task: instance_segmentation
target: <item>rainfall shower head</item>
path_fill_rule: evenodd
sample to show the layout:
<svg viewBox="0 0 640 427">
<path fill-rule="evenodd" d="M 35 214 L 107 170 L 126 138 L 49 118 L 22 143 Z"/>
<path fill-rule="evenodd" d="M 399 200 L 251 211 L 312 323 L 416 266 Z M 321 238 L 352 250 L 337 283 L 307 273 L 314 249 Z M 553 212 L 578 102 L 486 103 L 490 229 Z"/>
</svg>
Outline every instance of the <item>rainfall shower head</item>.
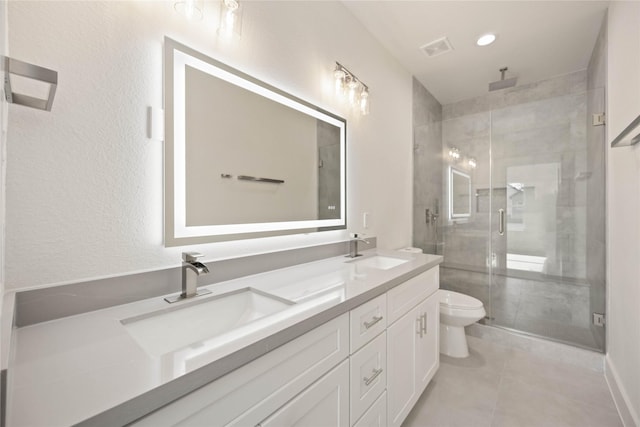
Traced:
<svg viewBox="0 0 640 427">
<path fill-rule="evenodd" d="M 504 67 L 499 70 L 501 73 L 501 80 L 489 83 L 489 91 L 494 91 L 509 88 L 515 86 L 517 82 L 517 77 L 513 77 L 505 80 L 505 74 L 509 67 Z"/>
</svg>

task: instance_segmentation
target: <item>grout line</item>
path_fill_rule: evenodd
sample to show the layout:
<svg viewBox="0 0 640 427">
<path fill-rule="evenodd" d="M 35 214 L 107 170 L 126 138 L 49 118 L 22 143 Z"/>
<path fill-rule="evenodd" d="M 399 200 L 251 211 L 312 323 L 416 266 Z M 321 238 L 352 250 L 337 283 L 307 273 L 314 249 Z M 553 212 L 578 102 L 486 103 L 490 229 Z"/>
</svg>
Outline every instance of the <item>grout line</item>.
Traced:
<svg viewBox="0 0 640 427">
<path fill-rule="evenodd" d="M 508 356 L 503 362 L 501 368 L 499 372 L 499 381 L 497 389 L 496 398 L 491 412 L 490 425 L 493 426 L 495 419 L 495 414 L 498 404 L 500 398 L 501 392 L 503 386 L 504 374 L 507 366 L 508 360 L 509 362 L 511 356 Z M 500 345 L 502 347 L 506 348 L 508 353 L 513 353 L 513 348 L 508 346 L 504 346 Z M 490 341 L 487 342 L 492 346 L 495 344 Z"/>
<path fill-rule="evenodd" d="M 497 390 L 496 399 L 495 401 L 491 412 L 490 423 L 491 426 L 494 426 L 495 416 L 496 411 L 500 397 L 501 392 L 503 384 L 503 376 L 501 372 Z"/>
</svg>

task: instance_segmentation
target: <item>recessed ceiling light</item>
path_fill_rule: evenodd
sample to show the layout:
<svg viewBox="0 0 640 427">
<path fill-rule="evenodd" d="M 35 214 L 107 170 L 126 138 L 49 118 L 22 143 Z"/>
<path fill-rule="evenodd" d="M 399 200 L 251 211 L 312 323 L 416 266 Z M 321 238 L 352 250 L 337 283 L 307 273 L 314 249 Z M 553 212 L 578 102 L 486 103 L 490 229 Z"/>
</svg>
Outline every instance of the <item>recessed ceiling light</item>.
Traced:
<svg viewBox="0 0 640 427">
<path fill-rule="evenodd" d="M 477 42 L 476 42 L 478 46 L 485 46 L 489 45 L 495 41 L 496 39 L 496 35 L 490 33 L 480 36 L 477 40 Z"/>
</svg>

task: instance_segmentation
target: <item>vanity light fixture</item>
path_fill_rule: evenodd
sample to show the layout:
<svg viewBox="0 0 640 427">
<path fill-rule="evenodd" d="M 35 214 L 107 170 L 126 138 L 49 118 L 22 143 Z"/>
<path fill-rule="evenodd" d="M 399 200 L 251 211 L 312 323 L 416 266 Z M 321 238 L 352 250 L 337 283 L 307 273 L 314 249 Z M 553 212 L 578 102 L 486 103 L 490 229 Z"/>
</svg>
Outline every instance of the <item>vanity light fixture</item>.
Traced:
<svg viewBox="0 0 640 427">
<path fill-rule="evenodd" d="M 487 46 L 493 43 L 496 39 L 496 35 L 491 33 L 489 33 L 481 36 L 477 39 L 476 44 L 479 46 Z"/>
<path fill-rule="evenodd" d="M 460 157 L 460 150 L 455 147 L 450 147 L 449 152 L 449 156 L 453 161 L 457 161 Z"/>
<path fill-rule="evenodd" d="M 475 158 L 469 158 L 467 162 L 468 166 L 472 169 L 474 169 L 478 166 L 477 165 Z"/>
<path fill-rule="evenodd" d="M 340 98 L 344 98 L 346 96 L 350 105 L 358 110 L 363 115 L 368 115 L 370 102 L 369 99 L 369 89 L 367 85 L 360 80 L 351 72 L 338 62 L 335 64 L 334 75 L 336 95 Z"/>
<path fill-rule="evenodd" d="M 201 20 L 203 17 L 203 0 L 182 0 L 174 2 L 174 9 L 179 13 L 183 15 L 190 20 Z"/>
<path fill-rule="evenodd" d="M 241 35 L 242 9 L 239 0 L 220 0 L 220 19 L 218 33 L 223 36 L 229 38 L 234 34 Z"/>
</svg>

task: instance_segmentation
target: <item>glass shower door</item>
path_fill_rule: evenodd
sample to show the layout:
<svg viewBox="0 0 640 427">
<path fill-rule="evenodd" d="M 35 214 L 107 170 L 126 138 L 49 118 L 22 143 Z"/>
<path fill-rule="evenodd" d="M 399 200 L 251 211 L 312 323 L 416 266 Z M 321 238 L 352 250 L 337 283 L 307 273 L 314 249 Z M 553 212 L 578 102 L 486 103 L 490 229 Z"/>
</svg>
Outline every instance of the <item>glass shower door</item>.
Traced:
<svg viewBox="0 0 640 427">
<path fill-rule="evenodd" d="M 604 252 L 593 251 L 587 244 L 601 241 L 604 249 L 604 133 L 602 127 L 594 128 L 591 123 L 591 110 L 599 108 L 602 90 L 569 95 L 512 106 L 491 112 L 491 322 L 495 325 L 593 349 L 603 349 L 603 332 L 591 326 L 592 312 L 604 291 Z M 602 273 L 602 283 L 595 283 L 594 276 Z"/>
<path fill-rule="evenodd" d="M 490 227 L 492 215 L 491 202 L 490 113 L 486 111 L 480 113 L 461 115 L 442 121 L 442 159 L 444 159 L 442 171 L 443 204 L 441 211 L 442 236 L 444 261 L 440 268 L 440 282 L 443 289 L 460 292 L 475 297 L 483 302 L 489 320 L 492 316 L 491 295 L 491 240 Z"/>
</svg>

